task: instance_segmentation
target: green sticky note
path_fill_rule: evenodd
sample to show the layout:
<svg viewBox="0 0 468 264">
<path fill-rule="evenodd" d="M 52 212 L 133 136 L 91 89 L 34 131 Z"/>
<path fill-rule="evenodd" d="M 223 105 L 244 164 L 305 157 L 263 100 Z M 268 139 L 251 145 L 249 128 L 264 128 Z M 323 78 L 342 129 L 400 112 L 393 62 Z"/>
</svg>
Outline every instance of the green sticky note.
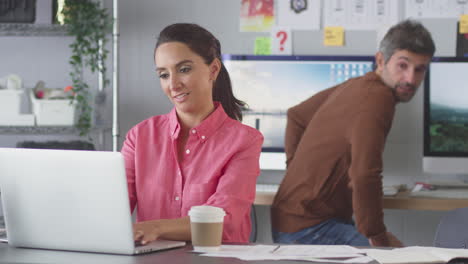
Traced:
<svg viewBox="0 0 468 264">
<path fill-rule="evenodd" d="M 271 49 L 272 51 L 271 44 L 272 44 L 271 37 L 258 37 L 255 39 L 255 43 L 254 54 L 257 55 L 271 55 Z"/>
</svg>

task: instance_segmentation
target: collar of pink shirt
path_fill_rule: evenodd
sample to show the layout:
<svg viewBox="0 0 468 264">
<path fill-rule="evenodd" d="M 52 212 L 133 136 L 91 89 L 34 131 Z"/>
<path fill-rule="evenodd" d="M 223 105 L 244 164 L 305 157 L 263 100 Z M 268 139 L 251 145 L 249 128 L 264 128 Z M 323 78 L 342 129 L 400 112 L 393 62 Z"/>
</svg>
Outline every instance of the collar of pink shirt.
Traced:
<svg viewBox="0 0 468 264">
<path fill-rule="evenodd" d="M 219 102 L 214 102 L 215 110 L 204 120 L 200 124 L 193 128 L 191 128 L 198 132 L 196 134 L 200 140 L 205 140 L 207 139 L 220 128 L 226 119 L 229 118 L 225 112 L 222 106 Z M 177 139 L 179 135 L 180 131 L 180 126 L 177 115 L 176 108 L 174 107 L 169 114 L 169 132 L 173 139 Z"/>
</svg>

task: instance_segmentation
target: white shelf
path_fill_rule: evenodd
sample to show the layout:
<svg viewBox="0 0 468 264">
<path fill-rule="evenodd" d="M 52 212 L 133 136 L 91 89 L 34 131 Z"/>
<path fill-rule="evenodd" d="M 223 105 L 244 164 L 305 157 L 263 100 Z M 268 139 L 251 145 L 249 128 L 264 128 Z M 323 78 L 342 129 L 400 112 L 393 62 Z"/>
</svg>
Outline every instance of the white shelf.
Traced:
<svg viewBox="0 0 468 264">
<path fill-rule="evenodd" d="M 39 24 L 17 23 L 0 23 L 0 36 L 67 36 L 66 26 L 61 25 L 49 24 Z"/>
</svg>

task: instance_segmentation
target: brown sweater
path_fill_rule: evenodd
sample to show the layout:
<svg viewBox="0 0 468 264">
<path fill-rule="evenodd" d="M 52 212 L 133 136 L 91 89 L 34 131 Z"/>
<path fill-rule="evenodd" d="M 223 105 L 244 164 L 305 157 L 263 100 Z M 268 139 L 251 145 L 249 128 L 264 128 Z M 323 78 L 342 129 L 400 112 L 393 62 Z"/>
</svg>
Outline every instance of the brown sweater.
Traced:
<svg viewBox="0 0 468 264">
<path fill-rule="evenodd" d="M 381 241 L 380 246 L 386 246 L 386 230 L 383 220 L 382 195 L 382 159 L 386 138 L 392 124 L 396 102 L 392 89 L 385 85 L 374 71 L 364 76 L 352 79 L 346 82 L 318 93 L 300 104 L 289 109 L 285 145 L 288 168 L 272 206 L 272 223 L 274 230 L 282 232 L 295 232 L 333 218 L 351 220 L 354 213 L 358 231 L 367 237 Z"/>
</svg>

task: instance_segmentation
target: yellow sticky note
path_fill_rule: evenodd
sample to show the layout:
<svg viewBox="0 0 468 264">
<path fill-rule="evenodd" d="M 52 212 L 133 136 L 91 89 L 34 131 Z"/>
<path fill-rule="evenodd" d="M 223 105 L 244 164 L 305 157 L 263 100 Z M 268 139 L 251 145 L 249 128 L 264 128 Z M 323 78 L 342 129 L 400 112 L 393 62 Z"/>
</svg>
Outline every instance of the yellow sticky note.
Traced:
<svg viewBox="0 0 468 264">
<path fill-rule="evenodd" d="M 325 27 L 324 32 L 324 45 L 327 46 L 343 46 L 344 44 L 344 27 L 335 26 L 333 27 Z"/>
<path fill-rule="evenodd" d="M 272 46 L 272 42 L 270 37 L 258 37 L 255 39 L 255 43 L 254 54 L 257 55 L 271 55 Z"/>
<path fill-rule="evenodd" d="M 462 34 L 467 34 L 468 32 L 468 15 L 465 14 L 460 16 L 459 27 L 459 33 Z"/>
</svg>

